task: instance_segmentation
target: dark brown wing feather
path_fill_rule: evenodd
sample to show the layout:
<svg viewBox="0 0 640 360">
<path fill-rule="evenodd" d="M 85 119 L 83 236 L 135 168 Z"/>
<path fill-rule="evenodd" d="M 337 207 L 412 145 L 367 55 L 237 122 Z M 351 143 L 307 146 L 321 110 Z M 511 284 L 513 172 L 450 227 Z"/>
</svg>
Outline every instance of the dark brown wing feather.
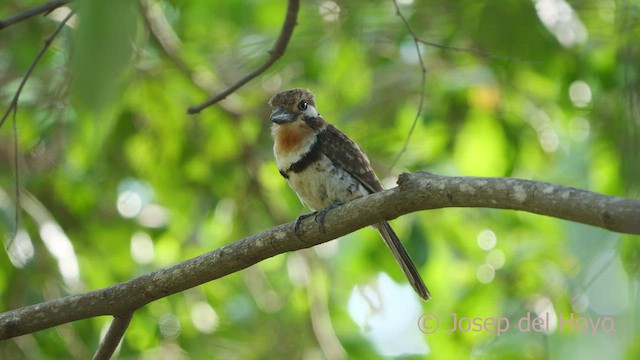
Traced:
<svg viewBox="0 0 640 360">
<path fill-rule="evenodd" d="M 383 186 L 374 173 L 367 157 L 357 145 L 357 144 L 332 125 L 328 123 L 318 134 L 318 144 L 322 149 L 322 153 L 330 159 L 334 164 L 348 172 L 362 183 L 370 193 L 378 192 L 383 190 Z M 406 250 L 389 224 L 384 221 L 373 226 L 379 230 L 379 232 L 414 289 L 422 299 L 427 300 L 430 298 L 430 294 L 414 264 L 411 260 Z"/>
<path fill-rule="evenodd" d="M 328 157 L 334 164 L 345 170 L 360 181 L 367 189 L 371 193 L 382 191 L 383 187 L 373 171 L 368 159 L 356 143 L 331 124 L 327 123 L 326 127 L 318 134 L 318 140 L 323 150 L 324 155 Z"/>
</svg>

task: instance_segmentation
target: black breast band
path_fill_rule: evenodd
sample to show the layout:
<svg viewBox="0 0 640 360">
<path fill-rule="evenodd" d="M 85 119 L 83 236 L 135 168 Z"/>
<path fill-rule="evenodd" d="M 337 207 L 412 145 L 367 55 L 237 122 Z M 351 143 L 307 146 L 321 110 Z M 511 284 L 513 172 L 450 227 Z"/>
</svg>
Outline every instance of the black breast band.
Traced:
<svg viewBox="0 0 640 360">
<path fill-rule="evenodd" d="M 320 139 L 321 138 L 317 137 L 315 142 L 308 151 L 299 160 L 292 164 L 285 170 L 279 169 L 280 174 L 285 178 L 288 179 L 290 172 L 299 173 L 303 171 L 315 162 L 321 159 L 322 153 L 321 148 Z"/>
</svg>

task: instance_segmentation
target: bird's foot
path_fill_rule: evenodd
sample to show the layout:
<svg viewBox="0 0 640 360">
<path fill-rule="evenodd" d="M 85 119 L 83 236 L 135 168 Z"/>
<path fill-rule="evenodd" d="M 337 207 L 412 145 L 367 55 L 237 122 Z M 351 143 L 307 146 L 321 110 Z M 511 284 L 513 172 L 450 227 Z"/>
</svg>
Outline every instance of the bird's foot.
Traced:
<svg viewBox="0 0 640 360">
<path fill-rule="evenodd" d="M 319 226 L 319 230 L 323 233 L 327 231 L 324 225 L 324 219 L 327 213 L 331 210 L 341 205 L 341 203 L 334 203 L 319 211 L 315 211 L 311 213 L 307 214 L 300 215 L 296 220 L 294 226 L 294 233 L 299 234 L 300 229 L 302 221 L 308 218 L 313 216 L 315 220 Z"/>
<path fill-rule="evenodd" d="M 318 223 L 320 232 L 324 233 L 326 230 L 324 224 L 324 219 L 327 213 L 331 210 L 341 205 L 341 203 L 334 203 L 319 211 L 315 211 L 315 221 Z"/>
<path fill-rule="evenodd" d="M 298 236 L 300 230 L 301 222 L 305 219 L 312 216 L 316 216 L 317 218 L 317 211 L 314 211 L 314 212 L 307 214 L 300 215 L 296 220 L 295 223 L 294 227 L 294 231 Z"/>
</svg>

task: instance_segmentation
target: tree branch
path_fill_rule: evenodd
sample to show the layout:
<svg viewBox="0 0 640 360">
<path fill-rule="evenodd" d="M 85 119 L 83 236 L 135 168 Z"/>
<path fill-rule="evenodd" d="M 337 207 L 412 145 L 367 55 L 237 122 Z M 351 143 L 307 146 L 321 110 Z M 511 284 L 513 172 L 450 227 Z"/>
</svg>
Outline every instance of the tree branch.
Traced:
<svg viewBox="0 0 640 360">
<path fill-rule="evenodd" d="M 400 10 L 397 0 L 392 0 L 397 14 L 401 19 L 406 28 L 412 36 L 421 71 L 421 82 L 420 99 L 417 111 L 409 131 L 402 147 L 385 173 L 390 173 L 393 168 L 407 149 L 411 138 L 415 130 L 415 128 L 422 113 L 424 107 L 424 103 L 426 95 L 426 81 L 427 69 L 424 62 L 420 47 L 420 41 L 407 19 Z"/>
<path fill-rule="evenodd" d="M 70 2 L 72 0 L 54 0 L 47 3 L 42 4 L 10 17 L 4 20 L 0 21 L 0 30 L 1 30 L 29 18 L 40 14 L 49 12 L 53 10 Z"/>
<path fill-rule="evenodd" d="M 297 24 L 297 17 L 299 10 L 299 0 L 288 0 L 288 5 L 285 19 L 279 37 L 271 50 L 269 51 L 270 55 L 266 62 L 257 69 L 248 74 L 226 89 L 210 99 L 198 105 L 190 107 L 187 114 L 194 114 L 198 113 L 205 108 L 214 104 L 224 99 L 245 84 L 261 74 L 274 64 L 279 58 L 283 56 L 293 33 L 294 28 Z"/>
<path fill-rule="evenodd" d="M 310 219 L 303 221 L 298 236 L 294 231 L 294 221 L 271 228 L 197 257 L 109 287 L 21 308 L 0 314 L 0 339 L 6 339 L 74 321 L 97 316 L 128 314 L 153 301 L 211 281 L 246 268 L 263 260 L 285 252 L 311 247 L 334 239 L 384 219 L 391 219 L 414 211 L 452 207 L 478 207 L 519 210 L 574 221 L 624 233 L 640 234 L 640 200 L 608 196 L 570 187 L 535 181 L 507 178 L 449 177 L 420 172 L 413 174 L 401 174 L 398 187 L 349 202 L 329 212 L 325 219 L 326 233 L 320 232 L 314 220 Z"/>
<path fill-rule="evenodd" d="M 19 146 L 17 132 L 17 121 L 16 119 L 19 99 L 23 89 L 36 66 L 52 43 L 55 38 L 64 27 L 66 23 L 70 20 L 74 13 L 71 9 L 69 12 L 56 28 L 52 34 L 45 40 L 43 46 L 30 65 L 26 73 L 23 77 L 5 113 L 0 118 L 0 129 L 9 115 L 13 113 L 14 158 L 15 168 L 15 173 L 16 203 L 20 204 L 19 184 L 20 176 L 19 178 L 18 150 Z M 17 233 L 19 225 L 19 206 L 15 206 L 15 228 L 13 236 L 6 245 L 4 249 L 9 249 Z"/>
<path fill-rule="evenodd" d="M 201 70 L 206 72 L 202 77 L 199 70 L 198 74 L 194 70 L 182 56 L 181 42 L 174 30 L 170 25 L 158 3 L 159 0 L 139 0 L 141 12 L 149 30 L 150 35 L 157 44 L 162 53 L 185 77 L 206 94 L 212 93 L 216 90 L 212 79 L 219 78 L 212 70 Z M 238 119 L 240 116 L 239 112 L 231 106 L 223 103 L 220 108 L 228 114 L 232 119 Z"/>
<path fill-rule="evenodd" d="M 114 353 L 131 321 L 133 313 L 129 313 L 122 316 L 116 316 L 111 324 L 107 333 L 101 343 L 96 353 L 93 358 L 93 360 L 109 360 Z"/>
<path fill-rule="evenodd" d="M 14 95 L 11 101 L 9 106 L 6 111 L 0 119 L 0 128 L 1 128 L 9 114 L 17 108 L 19 98 L 24 87 L 29 78 L 36 66 L 43 56 L 46 51 L 50 46 L 55 38 L 58 34 L 64 27 L 67 22 L 73 15 L 75 11 L 69 11 L 66 17 L 62 20 L 54 31 L 44 42 L 43 46 L 32 62 L 19 85 L 17 90 Z"/>
</svg>

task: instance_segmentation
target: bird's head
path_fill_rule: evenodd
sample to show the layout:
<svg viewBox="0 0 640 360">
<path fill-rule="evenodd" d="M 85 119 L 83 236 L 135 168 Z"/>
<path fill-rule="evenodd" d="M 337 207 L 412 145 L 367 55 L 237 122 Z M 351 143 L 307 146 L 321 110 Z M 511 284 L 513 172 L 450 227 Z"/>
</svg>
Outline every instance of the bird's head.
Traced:
<svg viewBox="0 0 640 360">
<path fill-rule="evenodd" d="M 292 123 L 298 120 L 307 120 L 317 118 L 319 115 L 316 108 L 314 96 L 312 93 L 306 90 L 297 88 L 289 90 L 283 91 L 275 95 L 270 99 L 269 104 L 272 108 L 272 112 L 269 119 L 276 124 L 281 124 Z"/>
</svg>

